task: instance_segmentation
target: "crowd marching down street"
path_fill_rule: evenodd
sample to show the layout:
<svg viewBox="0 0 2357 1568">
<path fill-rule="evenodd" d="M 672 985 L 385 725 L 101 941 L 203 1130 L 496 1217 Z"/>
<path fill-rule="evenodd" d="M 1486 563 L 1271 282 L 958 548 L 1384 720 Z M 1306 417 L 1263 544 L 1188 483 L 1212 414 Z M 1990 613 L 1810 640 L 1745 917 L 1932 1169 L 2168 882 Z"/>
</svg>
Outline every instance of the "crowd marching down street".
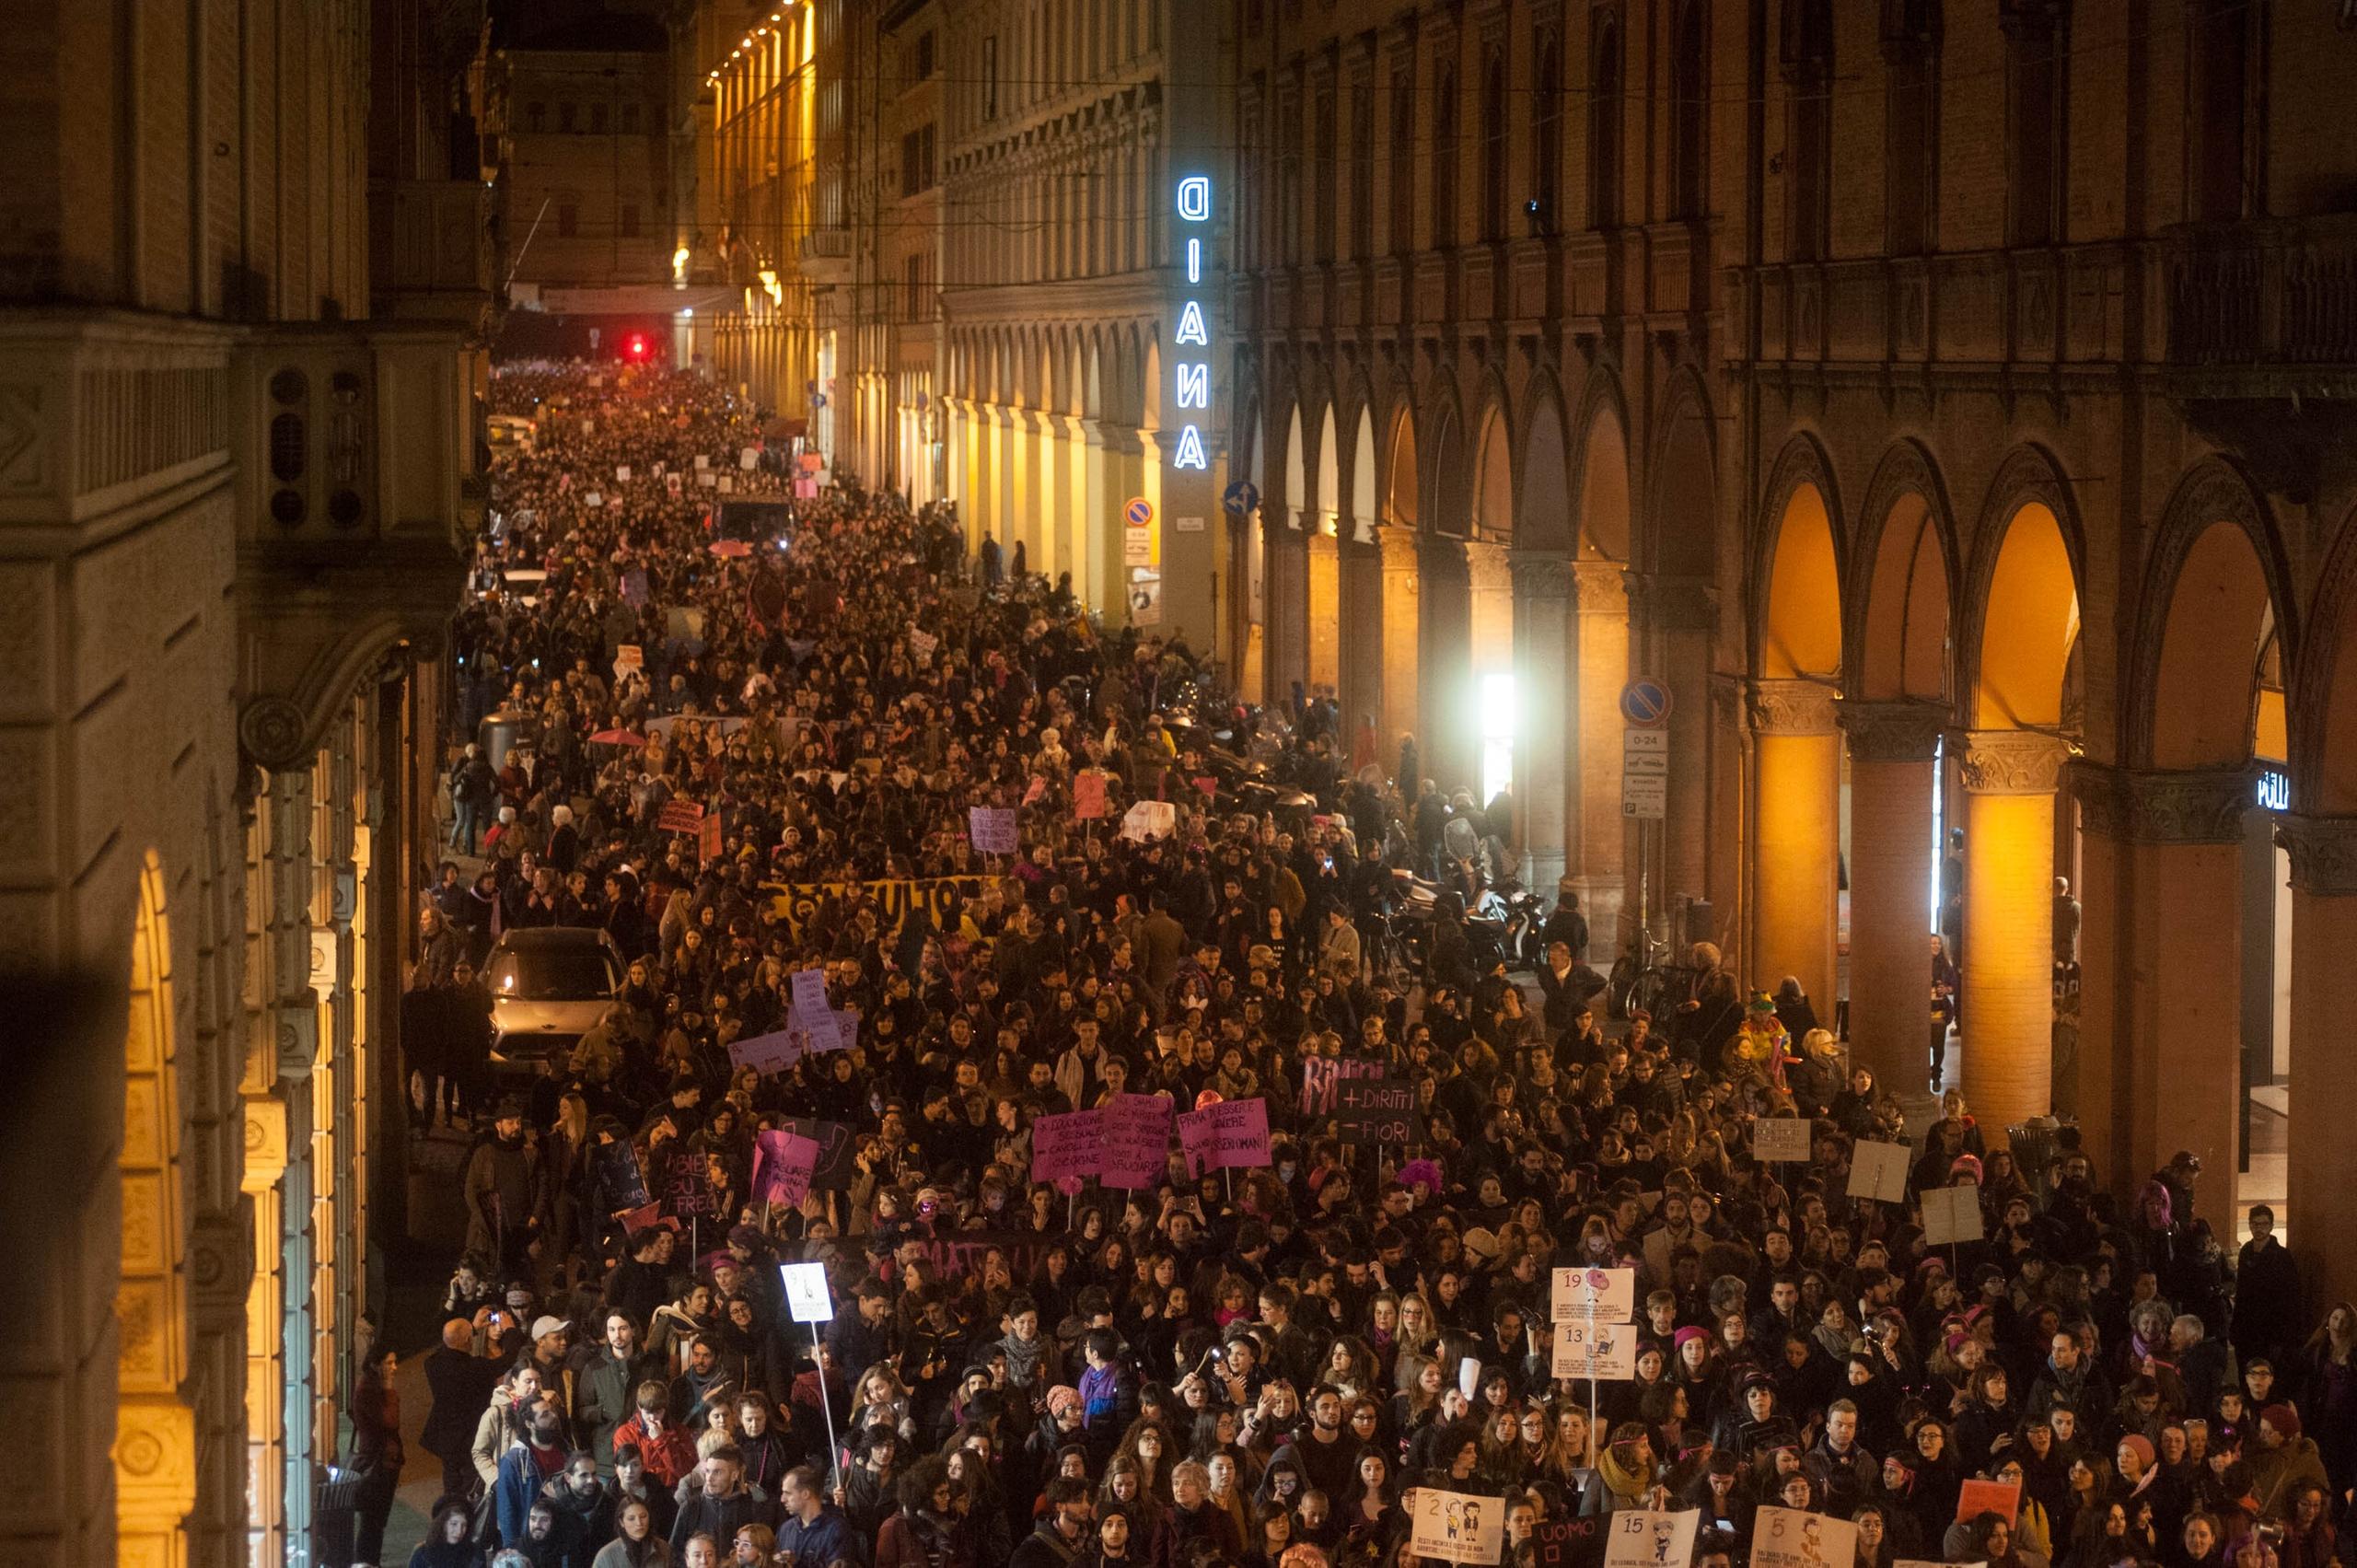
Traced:
<svg viewBox="0 0 2357 1568">
<path fill-rule="evenodd" d="M 2210 1227 L 2227 1209 L 2184 1157 L 2127 1191 L 2104 1191 L 2067 1129 L 2034 1167 L 1951 1095 L 1915 1127 L 1797 995 L 1752 991 L 1706 946 L 1656 1017 L 1615 1006 L 1571 900 L 1520 942 L 1493 916 L 1513 881 L 1511 800 L 1437 789 L 1313 695 L 1249 708 L 1183 639 L 1110 627 L 992 540 L 973 552 L 953 511 L 814 480 L 784 459 L 756 411 L 697 374 L 574 363 L 510 367 L 493 378 L 493 412 L 512 422 L 454 651 L 448 864 L 427 907 L 401 1020 L 418 1126 L 467 1124 L 466 1249 L 450 1279 L 424 1441 L 444 1481 L 419 1568 L 1415 1568 L 1429 1562 L 1560 1568 L 1889 1568 L 1905 1559 L 2018 1568 L 2356 1568 L 2357 1309 L 2309 1302 L 2263 1210 L 2239 1250 Z M 383 1353 L 371 1352 L 354 1424 L 363 1562 L 375 1562 L 403 1453 Z M 567 993 L 593 998 L 586 1022 L 557 1032 L 507 1020 Z"/>
</svg>

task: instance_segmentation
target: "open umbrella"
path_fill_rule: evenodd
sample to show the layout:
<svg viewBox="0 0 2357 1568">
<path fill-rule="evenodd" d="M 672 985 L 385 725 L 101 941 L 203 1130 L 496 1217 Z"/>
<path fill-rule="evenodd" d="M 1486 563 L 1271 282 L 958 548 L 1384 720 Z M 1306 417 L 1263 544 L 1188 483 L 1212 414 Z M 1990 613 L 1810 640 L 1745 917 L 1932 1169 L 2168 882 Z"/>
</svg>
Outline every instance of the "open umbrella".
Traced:
<svg viewBox="0 0 2357 1568">
<path fill-rule="evenodd" d="M 725 558 L 745 558 L 752 553 L 752 546 L 745 540 L 725 539 L 714 541 L 708 548 L 711 553 L 716 557 Z"/>
<path fill-rule="evenodd" d="M 647 738 L 633 730 L 616 728 L 598 731 L 589 737 L 590 743 L 636 748 L 642 748 L 647 744 Z"/>
</svg>

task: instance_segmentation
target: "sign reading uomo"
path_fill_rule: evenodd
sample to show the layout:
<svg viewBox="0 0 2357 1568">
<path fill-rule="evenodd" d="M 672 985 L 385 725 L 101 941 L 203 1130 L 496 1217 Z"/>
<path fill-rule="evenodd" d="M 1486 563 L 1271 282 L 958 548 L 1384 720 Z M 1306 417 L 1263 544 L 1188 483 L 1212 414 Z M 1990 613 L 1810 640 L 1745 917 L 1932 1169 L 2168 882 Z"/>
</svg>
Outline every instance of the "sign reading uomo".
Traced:
<svg viewBox="0 0 2357 1568">
<path fill-rule="evenodd" d="M 1175 372 L 1174 404 L 1180 423 L 1172 460 L 1173 469 L 1204 470 L 1209 467 L 1201 428 L 1209 422 L 1210 370 L 1207 318 L 1204 307 L 1206 254 L 1211 237 L 1213 190 L 1209 177 L 1197 175 L 1181 178 L 1175 191 L 1185 291 L 1172 340 Z"/>
</svg>

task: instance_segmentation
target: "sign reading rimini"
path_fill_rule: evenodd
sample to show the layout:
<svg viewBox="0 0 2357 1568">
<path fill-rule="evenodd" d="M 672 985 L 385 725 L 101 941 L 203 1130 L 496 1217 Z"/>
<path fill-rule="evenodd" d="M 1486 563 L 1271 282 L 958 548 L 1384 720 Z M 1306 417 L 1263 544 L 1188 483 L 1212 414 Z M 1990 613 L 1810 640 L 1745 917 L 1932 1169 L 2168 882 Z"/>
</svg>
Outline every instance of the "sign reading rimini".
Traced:
<svg viewBox="0 0 2357 1568">
<path fill-rule="evenodd" d="M 1203 286 L 1205 250 L 1213 207 L 1212 183 L 1207 176 L 1188 176 L 1177 182 L 1176 205 L 1182 240 L 1184 275 L 1190 292 L 1182 305 L 1173 340 L 1176 379 L 1175 402 L 1181 424 L 1171 465 L 1175 468 L 1202 470 L 1209 468 L 1200 425 L 1208 422 L 1210 385 L 1207 321 L 1197 290 Z M 1201 357 L 1187 357 L 1190 350 Z"/>
</svg>

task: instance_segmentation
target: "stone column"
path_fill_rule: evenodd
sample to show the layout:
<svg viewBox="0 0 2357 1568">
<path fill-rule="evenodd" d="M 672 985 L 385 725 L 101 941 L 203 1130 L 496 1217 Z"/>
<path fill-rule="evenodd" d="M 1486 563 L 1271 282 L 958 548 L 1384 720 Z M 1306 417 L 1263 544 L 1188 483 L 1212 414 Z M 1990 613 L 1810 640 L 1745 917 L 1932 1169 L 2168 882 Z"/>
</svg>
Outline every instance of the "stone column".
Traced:
<svg viewBox="0 0 2357 1568">
<path fill-rule="evenodd" d="M 2357 1051 L 2351 1049 L 2347 973 L 2351 951 L 2357 951 L 2357 817 L 2312 817 L 2287 814 L 2278 817 L 2279 837 L 2289 852 L 2293 910 L 2290 1068 L 2293 1094 L 2289 1132 L 2289 1184 L 2283 1221 L 2293 1244 L 2306 1298 L 2300 1322 L 2314 1321 L 2328 1303 L 2357 1297 L 2357 1148 L 2339 1119 L 2357 1105 Z"/>
<path fill-rule="evenodd" d="M 1910 1091 L 1925 1080 L 1929 1040 L 1935 755 L 1947 711 L 1928 702 L 1842 702 L 1837 717 L 1848 741 L 1851 772 L 1850 842 L 1850 1032 L 1854 1061 L 1874 1070 L 1883 1087 Z"/>
<path fill-rule="evenodd" d="M 2202 1159 L 2212 1191 L 2232 1191 L 2240 1124 L 2241 946 L 2220 938 L 2220 912 L 2238 910 L 2242 899 L 2244 819 L 2252 796 L 2249 769 L 2135 772 L 2074 761 L 2070 781 L 2084 815 L 2084 842 L 2087 865 L 2105 866 L 2103 880 L 2079 889 L 2085 923 L 2104 925 L 2107 941 L 2084 948 L 2080 1049 L 2055 1063 L 2054 1100 L 2078 1113 L 2098 1168 L 2129 1179 L 2160 1167 L 2177 1149 L 2189 1149 Z"/>
<path fill-rule="evenodd" d="M 1396 766 L 1402 735 L 1416 735 L 1423 745 L 1419 706 L 1421 584 L 1420 537 L 1414 528 L 1389 524 L 1378 529 L 1376 542 L 1380 563 L 1381 677 L 1378 743 L 1387 773 Z M 1400 780 L 1402 795 L 1412 802 L 1418 781 Z M 1430 772 L 1429 752 L 1422 766 Z"/>
<path fill-rule="evenodd" d="M 1419 738 L 1425 773 L 1435 780 L 1444 796 L 1470 781 L 1469 737 L 1473 704 L 1469 583 L 1464 544 L 1451 537 L 1432 535 L 1422 540 L 1418 670 L 1420 712 L 1427 716 Z"/>
<path fill-rule="evenodd" d="M 1753 865 L 1749 948 L 1742 957 L 1742 981 L 1750 987 L 1772 989 L 1784 975 L 1794 975 L 1822 1009 L 1834 994 L 1838 902 L 1840 740 L 1835 723 L 1835 692 L 1831 686 L 1803 679 L 1754 679 L 1747 693 L 1753 752 L 1753 783 L 1750 804 Z"/>
<path fill-rule="evenodd" d="M 1711 755 L 1710 638 L 1716 622 L 1716 590 L 1706 579 L 1631 572 L 1625 575 L 1631 630 L 1631 655 L 1634 668 L 1663 681 L 1672 696 L 1667 815 L 1638 875 L 1650 877 L 1646 900 L 1655 930 L 1670 929 L 1669 919 L 1686 898 L 1706 898 L 1709 838 L 1707 830 Z"/>
<path fill-rule="evenodd" d="M 1620 948 L 1620 914 L 1628 899 L 1626 843 L 1631 829 L 1622 813 L 1621 768 L 1622 722 L 1618 703 L 1630 668 L 1628 598 L 1620 564 L 1598 560 L 1576 564 L 1575 683 L 1572 691 L 1575 826 L 1569 840 L 1571 873 L 1590 924 L 1589 960 L 1607 970 Z"/>
<path fill-rule="evenodd" d="M 2001 1142 L 2007 1125 L 2048 1112 L 2051 1106 L 2053 796 L 2068 751 L 2060 738 L 2022 729 L 1961 732 L 1950 738 L 1964 785 L 1966 845 L 1962 970 L 1963 1088 L 1986 1138 Z"/>
<path fill-rule="evenodd" d="M 1565 871 L 1569 818 L 1566 784 L 1568 698 L 1566 641 L 1574 586 L 1572 563 L 1559 555 L 1516 553 L 1511 561 L 1515 596 L 1514 617 L 1520 712 L 1515 748 L 1515 796 L 1523 862 L 1520 879 L 1525 887 L 1550 901 Z"/>
</svg>

